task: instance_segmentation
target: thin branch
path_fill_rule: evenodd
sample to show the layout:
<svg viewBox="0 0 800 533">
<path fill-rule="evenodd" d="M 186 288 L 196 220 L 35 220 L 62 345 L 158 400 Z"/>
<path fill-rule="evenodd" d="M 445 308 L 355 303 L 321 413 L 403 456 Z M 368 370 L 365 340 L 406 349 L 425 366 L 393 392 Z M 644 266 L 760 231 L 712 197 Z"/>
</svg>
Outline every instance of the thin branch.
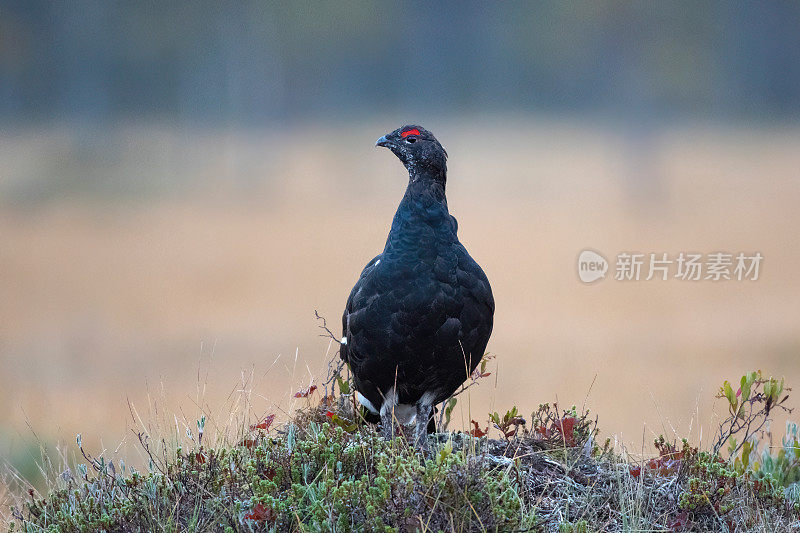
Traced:
<svg viewBox="0 0 800 533">
<path fill-rule="evenodd" d="M 149 440 L 148 436 L 141 432 L 137 432 L 136 434 L 140 443 L 142 447 L 149 457 L 151 463 L 161 474 L 166 475 L 166 473 L 161 467 L 158 461 L 154 456 L 150 448 L 148 440 Z"/>
<path fill-rule="evenodd" d="M 342 344 L 341 340 L 327 327 L 327 322 L 325 318 L 320 315 L 317 310 L 314 310 L 315 316 L 317 320 L 322 322 L 322 324 L 317 326 L 325 332 L 324 334 L 320 334 L 319 336 L 329 338 L 336 342 L 340 345 Z"/>
</svg>

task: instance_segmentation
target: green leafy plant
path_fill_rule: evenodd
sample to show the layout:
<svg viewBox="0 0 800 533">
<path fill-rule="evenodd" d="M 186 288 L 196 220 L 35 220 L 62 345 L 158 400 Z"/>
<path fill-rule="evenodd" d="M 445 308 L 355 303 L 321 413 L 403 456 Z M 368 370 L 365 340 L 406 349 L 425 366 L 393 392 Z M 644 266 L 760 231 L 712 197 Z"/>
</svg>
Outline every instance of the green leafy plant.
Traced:
<svg viewBox="0 0 800 533">
<path fill-rule="evenodd" d="M 457 404 L 458 400 L 456 397 L 452 397 L 444 403 L 444 407 L 440 421 L 439 427 L 440 431 L 445 431 L 448 429 L 451 419 L 453 410 Z"/>
<path fill-rule="evenodd" d="M 501 417 L 497 412 L 489 414 L 490 420 L 494 425 L 503 435 L 505 439 L 510 439 L 516 435 L 520 426 L 524 426 L 526 422 L 524 418 L 520 416 L 516 406 L 514 406 Z"/>
<path fill-rule="evenodd" d="M 771 411 L 776 408 L 791 413 L 792 409 L 785 407 L 785 403 L 788 398 L 788 393 L 791 389 L 785 386 L 783 378 L 779 380 L 772 377 L 764 378 L 760 370 L 743 375 L 739 381 L 739 388 L 735 391 L 729 381 L 725 380 L 716 397 L 723 398 L 727 401 L 729 415 L 720 425 L 715 443 L 712 448 L 712 452 L 716 454 L 729 442 L 729 451 L 732 456 L 738 453 L 747 441 L 760 432 L 768 422 Z M 742 440 L 737 443 L 736 436 Z"/>
</svg>

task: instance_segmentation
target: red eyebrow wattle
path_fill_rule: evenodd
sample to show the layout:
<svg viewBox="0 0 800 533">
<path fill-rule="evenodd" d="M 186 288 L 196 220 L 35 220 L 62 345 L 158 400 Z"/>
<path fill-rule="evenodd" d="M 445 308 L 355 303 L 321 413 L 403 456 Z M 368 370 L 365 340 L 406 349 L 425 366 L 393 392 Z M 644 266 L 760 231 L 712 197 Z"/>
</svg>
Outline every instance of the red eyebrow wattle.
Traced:
<svg viewBox="0 0 800 533">
<path fill-rule="evenodd" d="M 401 137 L 405 138 L 410 135 L 420 135 L 420 133 L 418 129 L 409 129 L 411 130 L 404 131 L 401 133 Z"/>
</svg>

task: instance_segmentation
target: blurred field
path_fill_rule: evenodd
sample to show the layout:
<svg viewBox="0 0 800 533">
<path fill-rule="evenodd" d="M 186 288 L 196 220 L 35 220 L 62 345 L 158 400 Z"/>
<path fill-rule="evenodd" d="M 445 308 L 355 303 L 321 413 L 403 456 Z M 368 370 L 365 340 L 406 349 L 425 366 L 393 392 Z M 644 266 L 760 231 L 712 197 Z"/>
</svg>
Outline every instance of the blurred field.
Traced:
<svg viewBox="0 0 800 533">
<path fill-rule="evenodd" d="M 315 308 L 338 330 L 343 303 L 363 264 L 380 251 L 407 176 L 388 151 L 371 148 L 375 137 L 398 126 L 392 121 L 353 122 L 322 127 L 310 124 L 285 131 L 211 129 L 198 133 L 167 125 L 129 124 L 102 131 L 68 127 L 32 128 L 4 134 L 0 151 L 0 451 L 20 466 L 26 463 L 34 433 L 45 442 L 72 441 L 79 431 L 89 447 L 113 449 L 132 434 L 128 400 L 146 411 L 148 393 L 165 398 L 164 407 L 192 418 L 202 403 L 219 410 L 243 373 L 254 373 L 253 417 L 289 406 L 289 393 L 324 373 L 327 341 L 317 336 Z M 507 119 L 503 121 L 426 122 L 450 152 L 449 204 L 459 221 L 460 237 L 490 277 L 498 306 L 490 349 L 497 357 L 492 379 L 472 391 L 472 418 L 516 404 L 526 413 L 545 400 L 588 404 L 599 417 L 604 436 L 616 435 L 636 449 L 662 431 L 708 442 L 714 427 L 713 396 L 722 380 L 758 367 L 800 387 L 800 246 L 796 240 L 800 217 L 800 130 L 780 127 L 679 125 L 620 129 L 600 122 Z M 603 281 L 587 287 L 575 275 L 576 254 L 589 246 L 612 260 L 618 252 L 760 252 L 766 256 L 757 282 Z"/>
</svg>

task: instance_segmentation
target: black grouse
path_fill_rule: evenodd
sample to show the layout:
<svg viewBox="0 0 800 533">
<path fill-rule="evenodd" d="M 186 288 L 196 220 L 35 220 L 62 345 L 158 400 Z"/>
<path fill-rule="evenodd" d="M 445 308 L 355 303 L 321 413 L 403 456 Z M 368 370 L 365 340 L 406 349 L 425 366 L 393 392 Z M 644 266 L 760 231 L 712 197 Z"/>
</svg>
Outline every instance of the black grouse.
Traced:
<svg viewBox="0 0 800 533">
<path fill-rule="evenodd" d="M 445 193 L 447 153 L 434 136 L 422 127 L 413 125 L 402 127 L 378 139 L 376 146 L 388 147 L 402 162 L 410 174 L 407 189 L 394 217 L 383 252 L 367 264 L 350 294 L 344 311 L 341 356 L 351 369 L 359 401 L 374 415 L 380 415 L 385 436 L 392 435 L 394 419 L 404 425 L 416 420 L 416 441 L 424 446 L 427 425 L 433 430 L 432 406 L 449 398 L 472 373 L 482 358 L 492 330 L 495 304 L 488 278 L 457 238 L 457 220 L 449 214 Z"/>
</svg>

